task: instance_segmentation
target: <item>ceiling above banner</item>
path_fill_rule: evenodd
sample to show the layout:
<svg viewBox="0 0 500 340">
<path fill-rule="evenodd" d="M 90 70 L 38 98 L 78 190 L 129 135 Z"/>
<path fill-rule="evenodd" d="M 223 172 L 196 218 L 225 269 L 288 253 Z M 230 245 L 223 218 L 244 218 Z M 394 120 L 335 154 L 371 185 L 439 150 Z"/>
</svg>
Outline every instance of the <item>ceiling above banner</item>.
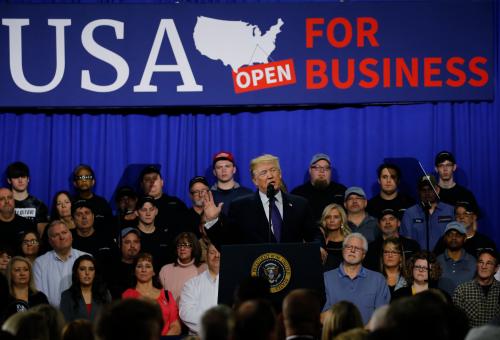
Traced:
<svg viewBox="0 0 500 340">
<path fill-rule="evenodd" d="M 494 55 L 493 2 L 370 2 L 293 4 L 289 3 L 227 4 L 40 4 L 0 5 L 0 107 L 136 107 L 353 104 L 442 101 L 481 101 L 494 99 Z"/>
</svg>

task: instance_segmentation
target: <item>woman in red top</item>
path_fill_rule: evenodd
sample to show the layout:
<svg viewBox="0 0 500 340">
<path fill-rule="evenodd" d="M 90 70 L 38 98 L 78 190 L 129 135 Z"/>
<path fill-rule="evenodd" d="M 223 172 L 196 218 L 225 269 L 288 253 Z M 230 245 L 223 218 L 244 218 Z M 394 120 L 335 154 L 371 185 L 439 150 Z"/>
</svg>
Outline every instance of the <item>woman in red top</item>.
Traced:
<svg viewBox="0 0 500 340">
<path fill-rule="evenodd" d="M 180 324 L 177 305 L 171 293 L 156 287 L 156 285 L 160 286 L 159 284 L 155 284 L 153 280 L 155 273 L 153 265 L 153 258 L 151 254 L 143 253 L 136 258 L 135 273 L 135 277 L 136 281 L 135 288 L 129 288 L 122 294 L 122 298 L 143 298 L 156 301 L 160 307 L 163 315 L 164 325 L 161 335 L 179 335 L 181 332 L 181 326 Z"/>
</svg>

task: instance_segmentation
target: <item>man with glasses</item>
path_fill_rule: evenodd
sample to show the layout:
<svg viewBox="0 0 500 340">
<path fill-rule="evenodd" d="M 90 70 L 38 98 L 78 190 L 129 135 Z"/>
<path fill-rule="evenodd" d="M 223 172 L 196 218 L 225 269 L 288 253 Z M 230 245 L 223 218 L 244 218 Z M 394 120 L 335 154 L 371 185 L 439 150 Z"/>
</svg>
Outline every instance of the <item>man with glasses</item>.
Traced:
<svg viewBox="0 0 500 340">
<path fill-rule="evenodd" d="M 314 224 L 309 206 L 304 198 L 286 193 L 281 190 L 282 184 L 281 170 L 278 158 L 268 153 L 252 160 L 250 166 L 252 180 L 258 190 L 254 194 L 237 199 L 230 206 L 227 218 L 221 214 L 222 204 L 216 205 L 210 191 L 204 205 L 204 214 L 207 222 L 205 226 L 209 237 L 214 242 L 227 244 L 240 243 L 271 243 L 298 242 L 319 240 L 323 238 L 318 227 Z M 270 204 L 272 208 L 270 219 L 269 212 Z M 270 229 L 268 221 L 272 221 Z"/>
<path fill-rule="evenodd" d="M 465 201 L 469 202 L 477 208 L 478 207 L 477 202 L 472 192 L 454 181 L 454 174 L 457 168 L 457 167 L 454 155 L 448 151 L 440 151 L 435 158 L 435 170 L 439 176 L 438 184 L 440 188 L 439 195 L 442 202 L 455 206 L 458 201 Z"/>
<path fill-rule="evenodd" d="M 343 204 L 344 193 L 347 187 L 339 183 L 336 183 L 331 180 L 332 171 L 330 158 L 327 154 L 319 153 L 312 157 L 309 168 L 309 172 L 310 180 L 307 182 L 293 189 L 291 193 L 295 195 L 301 196 L 307 199 L 312 210 L 314 220 L 319 222 L 324 208 L 331 203 Z"/>
<path fill-rule="evenodd" d="M 483 249 L 479 251 L 476 267 L 476 275 L 473 280 L 463 283 L 457 287 L 453 295 L 453 302 L 456 306 L 464 311 L 468 318 L 470 327 L 478 327 L 486 324 L 500 315 L 500 283 L 493 277 L 498 268 L 498 255 L 493 249 Z"/>
<path fill-rule="evenodd" d="M 95 217 L 95 225 L 96 229 L 100 229 L 104 232 L 107 232 L 110 236 L 114 229 L 113 227 L 114 223 L 112 211 L 107 201 L 103 197 L 96 195 L 93 191 L 96 182 L 95 179 L 95 174 L 92 168 L 89 165 L 81 164 L 75 168 L 73 172 L 73 184 L 77 192 L 76 196 L 75 196 L 72 201 L 85 200 L 91 207 Z"/>
<path fill-rule="evenodd" d="M 233 154 L 226 151 L 221 151 L 213 156 L 213 173 L 217 180 L 210 189 L 211 189 L 216 204 L 223 202 L 224 204 L 222 208 L 224 214 L 227 214 L 229 209 L 230 204 L 234 199 L 253 193 L 249 188 L 243 187 L 234 179 L 237 169 L 235 163 Z"/>
<path fill-rule="evenodd" d="M 198 238 L 202 236 L 203 226 L 204 222 L 203 213 L 203 206 L 206 199 L 210 190 L 209 187 L 208 182 L 205 177 L 201 176 L 195 176 L 190 180 L 189 185 L 189 194 L 192 204 L 192 208 L 188 209 L 187 216 L 186 225 L 189 226 L 187 231 L 194 233 Z"/>
<path fill-rule="evenodd" d="M 372 242 L 379 236 L 380 232 L 377 227 L 377 220 L 366 212 L 367 202 L 366 195 L 363 189 L 359 187 L 350 187 L 345 191 L 344 206 L 346 210 L 349 226 L 352 231 L 361 233 L 366 238 L 368 242 Z"/>
<path fill-rule="evenodd" d="M 332 305 L 342 300 L 349 301 L 356 305 L 362 315 L 363 323 L 367 324 L 375 310 L 379 307 L 388 304 L 390 300 L 390 294 L 389 289 L 382 274 L 367 269 L 362 266 L 362 262 L 368 250 L 368 243 L 365 237 L 359 233 L 351 233 L 344 239 L 342 252 L 343 262 L 338 268 L 324 273 L 324 278 L 326 297 L 326 302 L 324 306 L 322 316 L 323 318 Z"/>
</svg>

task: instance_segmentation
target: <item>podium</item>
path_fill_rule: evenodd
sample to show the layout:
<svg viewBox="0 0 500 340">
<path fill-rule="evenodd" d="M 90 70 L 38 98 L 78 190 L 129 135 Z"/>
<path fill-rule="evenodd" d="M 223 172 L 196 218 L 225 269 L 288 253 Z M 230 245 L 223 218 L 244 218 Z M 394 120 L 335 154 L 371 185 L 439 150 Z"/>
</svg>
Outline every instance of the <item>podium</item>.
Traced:
<svg viewBox="0 0 500 340">
<path fill-rule="evenodd" d="M 324 282 L 319 243 L 267 243 L 265 244 L 252 244 L 222 245 L 221 250 L 218 299 L 218 303 L 232 306 L 235 291 L 242 279 L 251 276 L 257 276 L 265 278 L 270 284 L 272 304 L 281 311 L 281 303 L 284 298 L 292 289 L 305 288 L 316 290 L 321 298 L 324 299 Z"/>
</svg>

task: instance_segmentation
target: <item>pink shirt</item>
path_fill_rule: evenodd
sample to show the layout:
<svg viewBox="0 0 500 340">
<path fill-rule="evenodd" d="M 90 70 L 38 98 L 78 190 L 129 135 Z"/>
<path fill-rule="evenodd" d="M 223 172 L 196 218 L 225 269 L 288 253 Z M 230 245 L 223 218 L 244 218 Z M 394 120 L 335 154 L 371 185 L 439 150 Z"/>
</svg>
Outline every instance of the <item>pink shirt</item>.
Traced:
<svg viewBox="0 0 500 340">
<path fill-rule="evenodd" d="M 207 270 L 207 264 L 201 264 L 198 268 L 194 264 L 194 258 L 192 261 L 186 264 L 183 264 L 178 261 L 175 267 L 173 263 L 163 266 L 159 274 L 160 281 L 164 288 L 170 291 L 174 297 L 174 299 L 178 302 L 184 285 L 188 280 Z"/>
</svg>

